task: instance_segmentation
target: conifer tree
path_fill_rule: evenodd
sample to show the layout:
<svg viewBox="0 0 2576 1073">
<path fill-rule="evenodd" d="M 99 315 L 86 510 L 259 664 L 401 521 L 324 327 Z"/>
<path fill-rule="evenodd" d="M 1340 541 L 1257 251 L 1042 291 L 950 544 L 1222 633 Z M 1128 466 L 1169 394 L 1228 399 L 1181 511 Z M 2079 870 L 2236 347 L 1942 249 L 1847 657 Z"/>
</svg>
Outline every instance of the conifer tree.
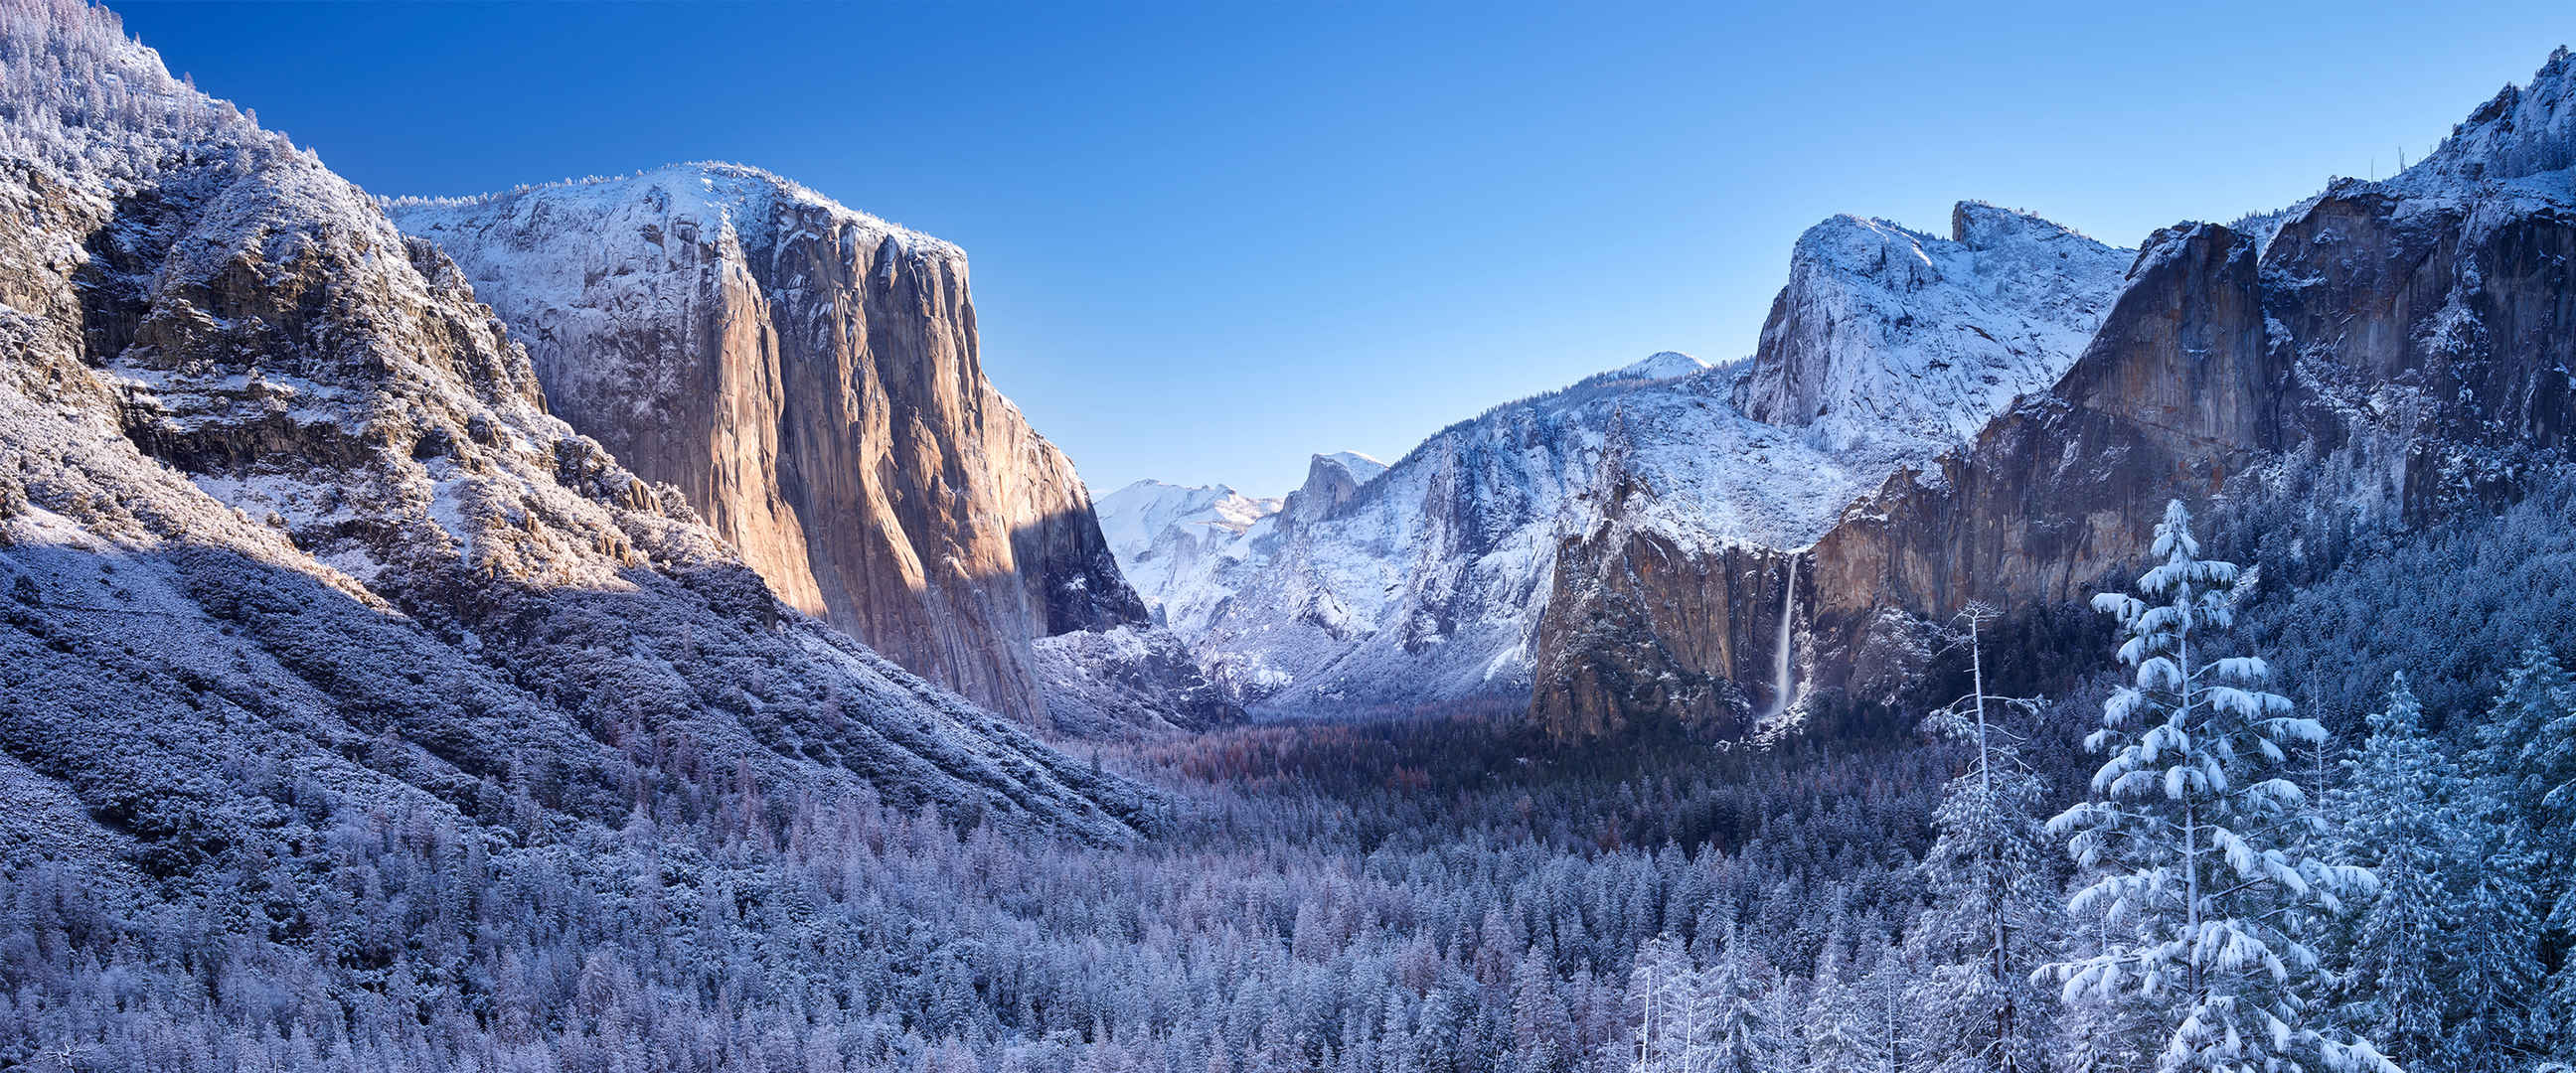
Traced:
<svg viewBox="0 0 2576 1073">
<path fill-rule="evenodd" d="M 2335 840 L 2343 855 L 2372 866 L 2381 887 L 2347 928 L 2338 965 L 2337 1013 L 2347 1023 L 2418 1073 L 2476 1068 L 2486 1061 L 2527 1051 L 2527 1009 L 2538 993 L 2538 924 L 2528 872 L 2530 857 L 2519 831 L 2423 730 L 2419 704 L 2401 674 L 2393 682 L 2385 709 L 2368 716 L 2370 738 L 2346 765 L 2347 781 L 2327 796 L 2327 814 L 2341 819 Z"/>
<path fill-rule="evenodd" d="M 2039 707 L 2035 700 L 1992 696 L 1986 692 L 1981 631 L 1996 615 L 1990 606 L 1972 603 L 1962 614 L 1971 659 L 1973 692 L 1929 718 L 1932 728 L 1969 746 L 1969 767 L 1948 785 L 1934 820 L 1938 835 L 1919 869 L 1933 899 L 1908 937 L 1916 956 L 1932 966 L 1916 992 L 1926 1015 L 1927 1045 L 1940 1070 L 2015 1072 L 2042 1068 L 2043 1041 L 2030 976 L 2044 937 L 2058 930 L 2059 906 L 2047 863 L 2047 833 L 2039 816 L 2045 785 L 2021 760 L 2022 735 L 2006 725 L 2006 715 L 2027 716 Z"/>
<path fill-rule="evenodd" d="M 2266 1073 L 2397 1068 L 2366 1041 L 2329 1039 L 2314 1001 L 2321 959 L 2311 942 L 2319 921 L 2342 911 L 2343 897 L 2373 890 L 2370 872 L 2325 857 L 2318 835 L 2322 826 L 2306 792 L 2289 775 L 2292 746 L 2323 741 L 2326 732 L 2313 720 L 2295 716 L 2289 699 L 2262 689 L 2270 670 L 2255 656 L 2215 658 L 2213 640 L 2231 624 L 2241 575 L 2233 563 L 2202 559 L 2186 508 L 2175 500 L 2156 529 L 2150 553 L 2161 561 L 2138 580 L 2140 598 L 2111 592 L 2096 598 L 2094 607 L 2117 618 L 2124 639 L 2117 655 L 2136 672 L 2105 704 L 2102 728 L 2087 737 L 2087 748 L 2109 756 L 2092 781 L 2092 795 L 2049 822 L 2091 877 L 2069 901 L 2071 914 L 2102 914 L 2107 940 L 2087 956 L 2048 967 L 2069 1003 L 2140 999 L 2163 1037 L 2156 1062 L 2161 1073 Z"/>
</svg>

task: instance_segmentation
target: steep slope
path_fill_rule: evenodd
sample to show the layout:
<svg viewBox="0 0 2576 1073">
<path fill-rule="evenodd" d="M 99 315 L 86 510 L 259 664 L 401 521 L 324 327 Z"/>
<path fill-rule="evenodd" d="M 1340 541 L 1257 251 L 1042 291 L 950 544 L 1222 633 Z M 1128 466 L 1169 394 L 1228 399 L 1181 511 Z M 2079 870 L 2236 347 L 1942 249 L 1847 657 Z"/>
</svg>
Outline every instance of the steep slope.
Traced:
<svg viewBox="0 0 2576 1073">
<path fill-rule="evenodd" d="M 1835 451 L 1881 443 L 1936 450 L 1963 441 L 2018 395 L 2048 387 L 2082 348 L 2109 307 L 2131 255 L 2034 216 L 1967 201 L 1954 208 L 1950 239 L 1940 239 L 1882 220 L 1837 217 L 1807 231 L 1795 245 L 1789 278 L 1766 321 L 1752 368 L 1736 393 L 1737 406 L 1757 421 L 1805 430 L 1814 441 Z"/>
<path fill-rule="evenodd" d="M 1957 207 L 1949 240 L 1851 216 L 1825 221 L 1802 238 L 1761 348 L 1749 362 L 1717 370 L 1685 355 L 1662 353 L 1547 395 L 1504 406 L 1438 433 L 1382 474 L 1362 474 L 1322 457 L 1278 513 L 1198 553 L 1197 567 L 1148 588 L 1219 678 L 1279 708 L 1397 704 L 1477 696 L 1563 696 L 1568 675 L 1618 673 L 1599 653 L 1638 640 L 1636 613 L 1617 608 L 1632 580 L 1657 601 L 1699 584 L 1727 590 L 1726 602 L 1767 597 L 1768 614 L 1729 617 L 1694 633 L 1711 647 L 1692 661 L 1732 664 L 1738 651 L 1770 653 L 1785 573 L 1761 567 L 1759 549 L 1802 548 L 1824 535 L 1841 510 L 1896 470 L 1952 447 L 2018 394 L 2043 388 L 2065 369 L 2115 294 L 2128 255 L 2028 215 L 1969 202 Z M 1731 678 L 1702 674 L 1685 691 L 1694 711 L 1749 709 L 1753 698 L 1722 685 Z M 1645 565 L 1687 556 L 1753 556 L 1704 578 L 1667 577 Z M 1607 717 L 1543 699 L 1553 722 L 1599 724 Z M 1595 682 L 1583 692 L 1627 691 Z M 1578 651 L 1588 664 L 1558 663 Z"/>
<path fill-rule="evenodd" d="M 304 152 L 177 82 L 104 11 L 66 0 L 12 0 L 0 17 L 0 202 L 18 226 L 0 229 L 0 747 L 0 777 L 30 839 L 0 846 L 13 861 L 50 850 L 96 879 L 256 874 L 358 816 L 413 816 L 468 832 L 495 855 L 636 821 L 701 822 L 722 806 L 748 833 L 782 820 L 760 803 L 870 798 L 1103 842 L 1130 839 L 1150 800 L 780 604 L 672 489 L 643 482 L 547 412 L 526 357 L 435 248 L 400 235 L 369 198 Z"/>
<path fill-rule="evenodd" d="M 2576 67 L 2562 48 L 2532 81 L 2480 107 L 2437 153 L 2392 182 L 2335 181 L 2324 193 L 2248 227 L 2182 224 L 2151 237 L 2100 330 L 2052 389 L 2021 401 L 1936 462 L 1899 471 L 1798 558 L 1806 597 L 1797 625 L 1800 679 L 1865 700 L 1881 693 L 1880 672 L 1915 648 L 1926 625 L 1974 598 L 2021 605 L 2075 601 L 2137 554 L 2167 498 L 2178 496 L 2295 535 L 2413 524 L 2513 499 L 2567 466 L 2576 419 L 2576 198 L 2567 103 Z M 1599 566 L 1619 609 L 1551 654 L 1568 673 L 1539 694 L 1539 717 L 1579 729 L 1630 714 L 1689 707 L 1690 684 L 1765 681 L 1763 654 L 1708 644 L 1783 603 L 1780 586 L 1674 586 L 1665 577 L 1743 577 L 1741 562 L 1686 556 L 1649 578 L 1622 575 L 1635 560 L 1596 540 L 1569 545 L 1567 560 Z M 1575 670 L 1600 663 L 1624 668 L 1613 681 L 1588 681 Z"/>
<path fill-rule="evenodd" d="M 1250 553 L 1248 535 L 1257 528 L 1266 533 L 1285 500 L 1277 498 L 1254 499 L 1223 485 L 1193 487 L 1143 479 L 1095 501 L 1105 536 L 1124 576 L 1134 585 L 1158 621 L 1184 632 L 1194 632 L 1233 591 L 1242 562 Z"/>
<path fill-rule="evenodd" d="M 774 175 L 734 165 L 696 164 L 464 199 L 388 203 L 404 230 L 438 243 L 520 339 L 556 412 L 651 480 L 670 483 L 790 604 L 833 623 L 909 668 L 1013 717 L 1051 727 L 1045 693 L 1033 641 L 1070 632 L 1150 625 L 1143 605 L 1120 575 L 1070 463 L 982 375 L 965 256 L 956 247 L 861 214 Z M 1157 722 L 1199 726 L 1228 714 L 1193 706 L 1201 681 L 1185 675 Z"/>
</svg>

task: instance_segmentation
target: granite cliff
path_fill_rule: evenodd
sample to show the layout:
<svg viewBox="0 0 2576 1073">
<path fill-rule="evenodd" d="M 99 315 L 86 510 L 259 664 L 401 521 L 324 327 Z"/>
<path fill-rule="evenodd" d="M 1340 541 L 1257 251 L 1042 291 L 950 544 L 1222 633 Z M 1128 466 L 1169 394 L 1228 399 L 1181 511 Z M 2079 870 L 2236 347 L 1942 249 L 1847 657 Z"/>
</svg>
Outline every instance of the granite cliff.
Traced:
<svg viewBox="0 0 2576 1073">
<path fill-rule="evenodd" d="M 1040 673 L 1038 641 L 1088 630 L 1153 629 L 1144 606 L 1121 575 L 1072 466 L 982 374 L 965 255 L 954 246 L 845 208 L 805 188 L 753 168 L 702 163 L 463 199 L 394 201 L 388 207 L 404 230 L 439 244 L 526 346 L 553 411 L 648 479 L 670 483 L 789 602 L 974 701 L 1041 727 L 1074 732 L 1103 710 L 1097 698 L 1076 696 L 1095 675 L 1062 673 L 1069 661 L 1135 651 L 1136 645 L 1065 642 Z M 1185 662 L 1093 669 L 1134 686 L 1115 707 L 1140 717 L 1139 729 L 1201 728 L 1232 717 Z M 1059 727 L 1050 709 L 1087 713 Z"/>
</svg>

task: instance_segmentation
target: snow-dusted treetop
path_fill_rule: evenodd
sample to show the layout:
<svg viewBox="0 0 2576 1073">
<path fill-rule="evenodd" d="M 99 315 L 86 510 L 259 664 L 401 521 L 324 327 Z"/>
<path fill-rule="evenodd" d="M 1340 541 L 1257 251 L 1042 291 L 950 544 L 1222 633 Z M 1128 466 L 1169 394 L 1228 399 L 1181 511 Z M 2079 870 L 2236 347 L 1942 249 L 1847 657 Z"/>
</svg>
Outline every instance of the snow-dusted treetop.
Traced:
<svg viewBox="0 0 2576 1073">
<path fill-rule="evenodd" d="M 1689 354 L 1676 351 L 1662 351 L 1603 375 L 1617 378 L 1668 379 L 1691 375 L 1712 368 L 1710 364 Z"/>
<path fill-rule="evenodd" d="M 2434 153 L 2399 177 L 2411 183 L 2505 180 L 2576 167 L 2576 61 L 2565 46 L 2560 46 L 2525 86 L 2508 85 L 2456 127 Z"/>
</svg>

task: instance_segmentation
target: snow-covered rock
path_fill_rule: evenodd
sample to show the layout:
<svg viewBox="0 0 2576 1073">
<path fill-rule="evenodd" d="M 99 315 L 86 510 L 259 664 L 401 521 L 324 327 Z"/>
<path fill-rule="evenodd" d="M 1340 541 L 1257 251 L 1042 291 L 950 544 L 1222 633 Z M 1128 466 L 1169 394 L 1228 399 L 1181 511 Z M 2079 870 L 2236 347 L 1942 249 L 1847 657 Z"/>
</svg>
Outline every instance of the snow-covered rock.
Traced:
<svg viewBox="0 0 2576 1073">
<path fill-rule="evenodd" d="M 1883 220 L 1839 216 L 1808 230 L 1794 246 L 1789 279 L 1764 326 L 1759 350 L 1735 397 L 1745 414 L 1778 426 L 1801 429 L 1810 440 L 1833 451 L 1876 444 L 1906 450 L 1937 449 L 1966 439 L 2015 396 L 2046 389 L 2073 363 L 2115 297 L 2135 251 L 2117 250 L 2038 217 L 1965 201 L 1954 209 L 1950 239 L 1941 239 Z"/>
<path fill-rule="evenodd" d="M 1253 499 L 1225 486 L 1185 486 L 1142 480 L 1095 500 L 1104 533 L 1124 575 L 1144 599 L 1158 621 L 1186 632 L 1202 627 L 1213 610 L 1232 594 L 1245 560 L 1251 555 L 1249 535 L 1257 528 L 1266 533 L 1284 501 L 1278 497 Z"/>
<path fill-rule="evenodd" d="M 2234 227 L 2188 221 L 2150 235 L 2075 361 L 1926 464 L 1907 462 L 1842 512 L 1812 546 L 1774 545 L 1770 555 L 1694 550 L 1625 519 L 1632 509 L 1663 509 L 1654 499 L 1622 499 L 1603 525 L 1565 549 L 1533 709 L 1545 725 L 1574 734 L 1609 729 L 1636 715 L 1718 716 L 1768 710 L 1788 685 L 1876 704 L 1893 699 L 1886 671 L 1970 599 L 2012 608 L 2071 604 L 2133 572 L 2168 501 L 2179 497 L 2232 530 L 2314 553 L 2361 533 L 2482 513 L 2576 473 L 2576 321 L 2563 313 L 2576 298 L 2576 173 L 2568 156 L 2571 59 L 2562 49 L 2532 79 L 2478 108 L 2435 155 L 2387 183 L 2338 178 L 2317 195 Z M 1895 322 L 1877 313 L 1815 333 L 1822 361 L 1783 360 L 1745 395 L 1822 426 L 1837 412 L 1838 364 L 1856 356 L 1887 395 L 1847 391 L 1900 431 L 1941 428 L 1914 407 L 1974 396 L 1925 376 L 1937 391 L 1905 390 L 1904 361 L 1866 361 Z M 1997 344 L 2014 339 L 1951 273 L 1924 274 L 1945 260 L 1916 237 L 1850 225 L 1832 260 L 1861 266 L 1892 312 L 1943 308 L 1972 314 Z M 2021 271 L 2012 286 L 2028 298 L 2083 293 Z M 2058 318 L 2031 336 L 2070 338 L 2083 318 Z M 1989 213 L 1986 219 L 2057 245 L 2072 242 Z M 1867 428 L 1803 435 L 1867 446 Z M 1940 324 L 1916 321 L 1904 338 L 1941 339 Z M 1779 644 L 1777 608 L 1789 610 L 1790 645 Z M 1801 316 L 1786 294 L 1775 328 Z M 1975 220 L 1956 230 L 1973 247 Z"/>
<path fill-rule="evenodd" d="M 580 827 L 601 831 L 720 784 L 728 800 L 865 798 L 970 811 L 1007 827 L 1110 841 L 1132 838 L 1151 795 L 1095 771 L 781 603 L 672 488 L 642 480 L 548 412 L 526 355 L 436 248 L 400 234 L 372 199 L 304 153 L 175 80 L 104 11 L 73 0 L 18 0 L 0 27 L 0 202 L 15 226 L 0 229 L 0 661 L 0 745 L 10 800 L 47 810 L 52 843 L 114 855 L 155 876 L 266 868 L 315 822 L 277 788 L 296 785 L 391 817 L 424 810 L 500 852 Z"/>
<path fill-rule="evenodd" d="M 2576 168 L 2576 59 L 2561 45 L 2526 85 L 2508 85 L 2456 127 L 2435 152 L 2397 177 L 2400 183 L 2414 189 L 2471 184 L 2483 179 L 2499 181 Z"/>
<path fill-rule="evenodd" d="M 1048 728 L 1048 676 L 1038 668 L 1034 641 L 1066 633 L 1150 624 L 1146 609 L 1120 574 L 1073 467 L 982 374 L 965 254 L 952 245 L 856 211 L 779 176 L 733 164 L 680 164 L 618 178 L 559 183 L 464 199 L 398 199 L 387 206 L 406 231 L 439 243 L 527 348 L 553 411 L 649 479 L 673 484 L 786 600 L 972 700 Z M 1206 684 L 1194 676 L 1170 684 L 1176 706 L 1189 707 Z M 1177 708 L 1155 723 L 1198 722 Z"/>
<path fill-rule="evenodd" d="M 2132 256 L 2028 215 L 1968 202 L 1955 211 L 1950 240 L 1844 216 L 1820 224 L 1798 242 L 1790 279 L 1752 360 L 1720 368 L 1678 352 L 1663 352 L 1444 429 L 1384 470 L 1346 455 L 1317 455 L 1305 483 L 1273 514 L 1211 540 L 1202 521 L 1180 522 L 1185 497 L 1103 503 L 1109 524 L 1138 532 L 1121 563 L 1217 676 L 1257 701 L 1279 708 L 1321 708 L 1529 694 L 1563 543 L 1598 532 L 1615 512 L 1622 532 L 1650 534 L 1658 546 L 1708 553 L 1728 548 L 1802 549 L 1823 535 L 1845 507 L 1897 471 L 1957 445 L 2020 394 L 2044 389 L 2070 366 L 2109 303 Z"/>
</svg>

